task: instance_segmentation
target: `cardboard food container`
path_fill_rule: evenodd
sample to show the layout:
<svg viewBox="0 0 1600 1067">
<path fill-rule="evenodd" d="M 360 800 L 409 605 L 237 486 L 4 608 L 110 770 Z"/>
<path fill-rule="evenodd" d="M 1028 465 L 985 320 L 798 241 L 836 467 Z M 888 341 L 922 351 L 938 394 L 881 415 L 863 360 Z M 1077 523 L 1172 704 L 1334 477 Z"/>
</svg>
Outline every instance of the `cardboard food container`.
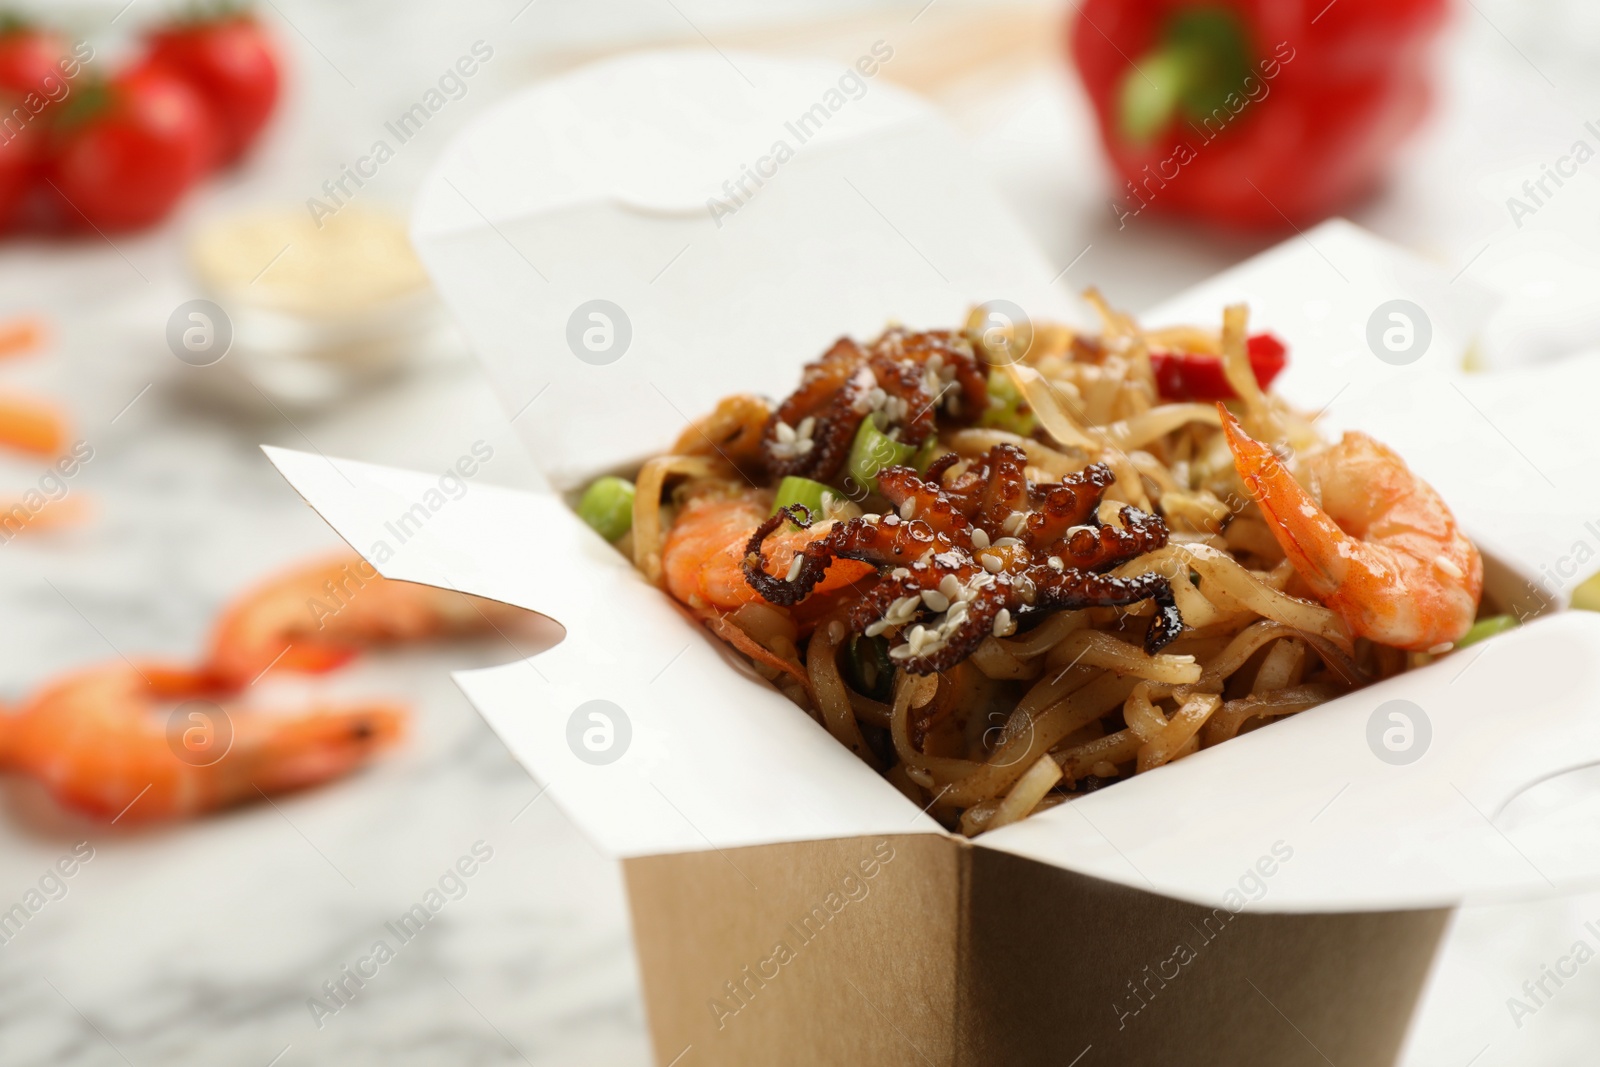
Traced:
<svg viewBox="0 0 1600 1067">
<path fill-rule="evenodd" d="M 1532 620 L 1504 636 L 970 841 L 950 834 L 769 686 L 573 515 L 570 494 L 597 473 L 630 469 L 729 392 L 787 393 L 802 366 L 842 333 L 871 336 L 891 317 L 916 325 L 954 325 L 973 303 L 1003 298 L 1035 318 L 1080 322 L 1085 314 L 987 187 L 971 155 L 922 103 L 886 83 L 884 45 L 847 69 L 709 52 L 650 53 L 606 62 L 525 91 L 484 116 L 447 151 L 416 205 L 413 237 L 551 485 L 528 493 L 477 485 L 455 500 L 438 493 L 439 477 L 271 448 L 271 458 L 312 505 L 386 576 L 454 588 L 524 607 L 560 622 L 565 636 L 522 662 L 457 676 L 465 692 L 518 759 L 598 846 L 623 861 L 655 1053 L 660 1064 L 1391 1064 L 1452 907 L 1465 900 L 1512 899 L 1579 888 L 1600 876 L 1600 821 L 1572 822 L 1538 801 L 1541 783 L 1600 760 L 1600 616 L 1558 610 L 1600 498 L 1585 481 L 1589 457 L 1558 429 L 1600 385 L 1600 363 L 1577 361 L 1528 377 L 1464 378 L 1456 369 L 1487 304 L 1484 295 L 1344 223 L 1324 224 L 1145 315 L 1148 323 L 1215 322 L 1238 299 L 1292 351 L 1281 390 L 1335 428 L 1361 425 L 1394 444 L 1447 498 L 1490 555 L 1489 597 Z M 1400 300 L 1411 332 L 1373 347 Z"/>
</svg>

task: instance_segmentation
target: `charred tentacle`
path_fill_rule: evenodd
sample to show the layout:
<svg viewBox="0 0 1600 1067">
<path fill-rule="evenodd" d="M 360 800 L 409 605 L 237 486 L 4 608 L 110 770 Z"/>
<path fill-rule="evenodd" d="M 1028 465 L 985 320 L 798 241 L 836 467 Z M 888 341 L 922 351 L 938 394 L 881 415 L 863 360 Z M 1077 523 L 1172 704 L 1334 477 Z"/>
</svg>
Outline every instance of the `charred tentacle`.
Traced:
<svg viewBox="0 0 1600 1067">
<path fill-rule="evenodd" d="M 1143 554 L 1165 547 L 1169 532 L 1161 519 L 1131 506 L 1125 506 L 1120 513 L 1123 525 L 1119 527 L 1111 524 L 1074 527 L 1062 541 L 1039 549 L 1047 555 L 1061 559 L 1066 567 L 1091 571 L 1103 571 Z"/>
<path fill-rule="evenodd" d="M 924 480 L 909 467 L 890 467 L 878 474 L 878 491 L 897 508 L 903 510 L 908 500 L 912 502 L 912 517 L 927 524 L 936 531 L 956 541 L 965 541 L 971 524 L 934 480 Z"/>
<path fill-rule="evenodd" d="M 813 524 L 810 513 L 802 504 L 784 508 L 758 526 L 747 543 L 742 567 L 749 584 L 769 602 L 786 606 L 800 602 L 821 582 L 832 562 L 838 558 L 854 559 L 882 568 L 906 567 L 931 551 L 936 554 L 948 550 L 953 546 L 922 521 L 902 521 L 896 515 L 855 519 L 835 524 L 826 535 L 808 543 L 799 551 L 788 575 L 780 578 L 767 572 L 761 544 L 787 520 L 806 530 Z"/>
<path fill-rule="evenodd" d="M 763 542 L 787 520 L 809 529 L 813 518 L 803 506 L 788 506 L 761 524 L 747 543 L 743 568 L 750 585 L 769 602 L 791 606 L 810 594 L 836 559 L 858 560 L 875 566 L 883 576 L 852 608 L 847 621 L 853 632 L 893 633 L 903 641 L 890 654 L 906 671 L 920 675 L 945 670 L 969 656 L 987 636 L 1013 632 L 1012 620 L 1054 610 L 1120 606 L 1151 600 L 1157 608 L 1143 643 L 1152 655 L 1177 637 L 1184 626 L 1168 578 L 1154 573 L 1124 579 L 1103 572 L 1166 544 L 1169 532 L 1160 518 L 1128 505 L 1120 510 L 1121 525 L 1101 524 L 1095 517 L 1102 494 L 1114 479 L 1106 465 L 1096 464 L 1058 484 L 1038 486 L 1027 483 L 1025 454 L 1013 445 L 993 446 L 947 488 L 938 479 L 955 458 L 941 460 L 924 480 L 907 467 L 890 468 L 879 475 L 879 490 L 905 514 L 869 515 L 836 524 L 799 550 L 784 577 L 769 574 L 761 552 Z"/>
<path fill-rule="evenodd" d="M 870 364 L 879 386 L 894 402 L 893 420 L 905 427 L 904 439 L 918 442 L 935 432 L 937 417 L 942 414 L 957 425 L 976 421 L 987 407 L 987 382 L 982 368 L 965 340 L 945 331 L 910 333 L 899 329 L 887 331 L 871 348 Z"/>
<path fill-rule="evenodd" d="M 1073 609 L 1126 606 L 1150 599 L 1157 605 L 1156 617 L 1145 637 L 1145 650 L 1153 655 L 1177 637 L 1183 626 L 1181 615 L 1176 606 L 1169 580 L 1163 575 L 1152 573 L 1126 578 L 1072 570 L 1057 572 L 1050 568 L 1034 567 L 1027 574 L 1035 582 L 1035 609 Z"/>
<path fill-rule="evenodd" d="M 871 371 L 858 365 L 838 379 L 848 357 L 831 358 L 831 354 L 820 363 L 816 383 L 805 383 L 769 419 L 762 436 L 762 456 L 770 472 L 776 476 L 801 476 L 824 482 L 832 478 L 844 463 L 852 441 L 868 410 L 866 399 L 874 387 Z"/>
<path fill-rule="evenodd" d="M 1031 548 L 1043 548 L 1056 542 L 1072 527 L 1087 523 L 1095 514 L 1104 493 L 1116 480 L 1114 472 L 1105 463 L 1095 463 L 1055 484 L 1031 487 L 1030 498 L 1033 509 L 1024 526 L 1023 539 Z"/>
<path fill-rule="evenodd" d="M 952 452 L 947 452 L 932 463 L 924 476 L 925 480 L 942 490 L 944 474 L 961 460 L 959 454 Z"/>
<path fill-rule="evenodd" d="M 839 472 L 863 418 L 876 414 L 885 429 L 900 429 L 900 440 L 918 444 L 936 433 L 940 417 L 955 425 L 973 423 L 987 407 L 987 385 L 983 369 L 963 337 L 945 332 L 915 333 L 892 329 L 865 348 L 848 338 L 841 338 L 823 356 L 806 367 L 800 387 L 771 414 L 761 435 L 761 457 L 770 473 L 778 477 L 795 475 L 828 482 Z"/>
<path fill-rule="evenodd" d="M 925 675 L 938 673 L 952 668 L 974 652 L 981 643 L 992 634 L 995 621 L 1001 610 L 1008 610 L 1009 588 L 1002 588 L 998 583 L 982 590 L 968 606 L 965 620 L 951 631 L 942 644 L 930 652 L 919 655 L 896 655 L 904 646 L 891 650 L 891 657 L 910 674 Z"/>
</svg>

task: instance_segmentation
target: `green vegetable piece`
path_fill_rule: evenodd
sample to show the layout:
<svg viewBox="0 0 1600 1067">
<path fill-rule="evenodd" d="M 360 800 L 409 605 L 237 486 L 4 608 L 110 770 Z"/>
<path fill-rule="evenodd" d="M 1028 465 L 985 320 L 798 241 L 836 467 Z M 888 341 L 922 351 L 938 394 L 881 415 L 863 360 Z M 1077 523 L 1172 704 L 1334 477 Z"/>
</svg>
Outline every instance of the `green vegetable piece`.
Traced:
<svg viewBox="0 0 1600 1067">
<path fill-rule="evenodd" d="M 837 493 L 825 484 L 804 477 L 788 476 L 781 481 L 775 496 L 773 508 L 768 515 L 776 514 L 780 508 L 796 505 L 800 505 L 806 508 L 813 522 L 823 518 L 824 494 L 837 497 Z"/>
<path fill-rule="evenodd" d="M 1583 581 L 1573 592 L 1571 598 L 1571 605 L 1574 609 L 1590 611 L 1600 611 L 1600 572 Z"/>
<path fill-rule="evenodd" d="M 991 368 L 988 375 L 988 393 L 991 399 L 990 405 L 980 417 L 979 425 L 988 428 L 994 428 L 1024 436 L 1031 436 L 1037 427 L 1036 417 L 1031 410 L 1026 410 L 1025 401 L 1008 374 L 998 368 Z"/>
<path fill-rule="evenodd" d="M 633 483 L 620 477 L 604 476 L 593 482 L 585 491 L 578 505 L 578 516 L 609 542 L 616 542 L 631 529 L 636 488 Z"/>
<path fill-rule="evenodd" d="M 1499 615 L 1482 618 L 1476 621 L 1455 645 L 1457 649 L 1466 647 L 1508 631 L 1519 625 L 1519 620 L 1513 615 Z"/>
<path fill-rule="evenodd" d="M 846 490 L 854 498 L 858 490 L 876 491 L 878 474 L 888 467 L 907 464 L 917 452 L 917 446 L 902 443 L 893 439 L 878 428 L 871 417 L 863 420 L 853 441 L 846 465 Z"/>
<path fill-rule="evenodd" d="M 987 377 L 987 390 L 990 396 L 995 398 L 1005 405 L 1013 407 L 1021 403 L 1023 398 L 1011 377 L 1004 369 L 997 367 L 990 367 Z"/>
<path fill-rule="evenodd" d="M 895 667 L 889 655 L 889 642 L 883 637 L 867 637 L 858 634 L 852 636 L 848 643 L 845 670 L 847 680 L 856 691 L 874 699 L 886 701 L 892 696 Z"/>
</svg>

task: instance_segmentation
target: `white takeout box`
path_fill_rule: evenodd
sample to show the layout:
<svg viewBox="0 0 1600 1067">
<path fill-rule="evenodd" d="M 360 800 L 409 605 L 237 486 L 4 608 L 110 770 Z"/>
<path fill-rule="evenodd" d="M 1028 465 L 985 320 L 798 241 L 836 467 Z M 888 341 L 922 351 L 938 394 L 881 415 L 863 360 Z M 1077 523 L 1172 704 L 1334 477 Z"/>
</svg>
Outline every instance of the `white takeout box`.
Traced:
<svg viewBox="0 0 1600 1067">
<path fill-rule="evenodd" d="M 1585 791 L 1553 807 L 1534 786 L 1600 760 L 1600 616 L 1559 612 L 1487 643 L 969 842 L 946 832 L 741 663 L 574 516 L 563 493 L 669 446 L 690 419 L 730 392 L 787 393 L 800 367 L 842 332 L 869 337 L 890 317 L 916 325 L 954 325 L 972 304 L 1001 297 L 1041 319 L 1083 320 L 1085 314 L 983 182 L 969 153 L 927 107 L 887 82 L 893 58 L 852 80 L 837 65 L 778 62 L 740 53 L 672 52 L 612 59 L 521 93 L 485 115 L 451 146 L 418 199 L 413 230 L 419 252 L 474 343 L 551 489 L 527 493 L 482 486 L 432 509 L 401 544 L 391 523 L 427 497 L 438 477 L 271 448 L 268 454 L 296 489 L 387 577 L 445 586 L 519 605 L 561 622 L 565 639 L 523 662 L 457 675 L 463 689 L 513 753 L 601 848 L 623 860 L 659 1062 L 834 1063 L 998 1064 L 1091 1062 L 1390 1063 L 1450 908 L 1462 901 L 1523 897 L 1590 885 L 1600 874 L 1600 822 Z M 1282 391 L 1335 428 L 1360 426 L 1399 448 L 1492 552 L 1490 595 L 1529 616 L 1558 605 L 1600 543 L 1594 445 L 1573 439 L 1600 387 L 1600 361 L 1556 365 L 1531 376 L 1467 377 L 1457 371 L 1487 298 L 1344 222 L 1328 222 L 1145 315 L 1148 323 L 1219 322 L 1223 305 L 1240 300 L 1291 348 Z M 1367 343 L 1369 318 L 1394 298 L 1424 308 L 1433 339 L 1422 358 L 1400 367 L 1379 360 Z M 1421 757 L 1397 765 L 1368 741 L 1401 722 Z M 731 214 L 725 185 L 750 169 L 766 174 Z M 793 158 L 762 165 L 786 139 Z M 581 740 L 599 724 L 601 754 Z"/>
</svg>

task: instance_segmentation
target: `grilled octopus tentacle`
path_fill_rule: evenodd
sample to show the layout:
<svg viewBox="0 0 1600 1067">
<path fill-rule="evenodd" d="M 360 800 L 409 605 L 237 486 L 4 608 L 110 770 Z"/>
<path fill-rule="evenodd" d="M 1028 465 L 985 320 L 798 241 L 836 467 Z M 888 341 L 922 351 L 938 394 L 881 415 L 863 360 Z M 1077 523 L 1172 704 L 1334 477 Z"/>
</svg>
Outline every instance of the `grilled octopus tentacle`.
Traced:
<svg viewBox="0 0 1600 1067">
<path fill-rule="evenodd" d="M 971 524 L 939 487 L 937 481 L 922 479 L 909 467 L 891 467 L 880 472 L 877 478 L 879 492 L 898 509 L 903 509 L 907 501 L 913 501 L 912 517 L 926 523 L 936 531 L 959 543 L 966 543 Z"/>
<path fill-rule="evenodd" d="M 805 386 L 775 411 L 766 424 L 762 439 L 762 454 L 769 471 L 777 477 L 798 476 L 824 481 L 834 476 L 843 464 L 858 428 L 866 413 L 865 399 L 874 386 L 871 372 L 864 368 L 857 368 L 831 389 L 828 396 L 818 403 L 810 404 L 810 390 Z M 820 380 L 831 383 L 831 376 L 825 375 Z M 792 440 L 785 440 L 786 433 L 794 436 Z"/>
<path fill-rule="evenodd" d="M 1025 453 L 1011 444 L 995 445 L 947 488 L 938 479 L 949 463 L 935 464 L 926 480 L 903 466 L 880 473 L 879 491 L 906 512 L 860 517 L 836 524 L 800 550 L 785 577 L 767 573 L 760 546 L 786 520 L 809 529 L 813 517 L 803 506 L 789 506 L 762 523 L 747 543 L 743 568 L 750 585 L 772 604 L 793 605 L 808 596 L 837 558 L 865 561 L 885 574 L 854 606 L 847 619 L 852 632 L 895 632 L 905 642 L 890 648 L 891 659 L 911 674 L 928 674 L 946 670 L 965 659 L 989 636 L 1014 633 L 1015 621 L 1057 610 L 1125 606 L 1148 600 L 1157 608 L 1142 642 L 1151 655 L 1170 644 L 1184 628 L 1169 579 L 1156 573 L 1121 579 L 1104 571 L 1167 544 L 1168 531 L 1160 517 L 1124 505 L 1119 527 L 1094 518 L 1103 493 L 1113 480 L 1110 469 L 1098 463 L 1060 483 L 1033 486 L 1027 482 Z"/>
<path fill-rule="evenodd" d="M 1062 560 L 1066 567 L 1092 571 L 1103 571 L 1142 554 L 1165 547 L 1169 531 L 1162 520 L 1131 506 L 1125 506 L 1120 513 L 1124 525 L 1079 526 L 1072 529 L 1067 537 L 1053 545 L 1044 546 L 1041 550 Z"/>
<path fill-rule="evenodd" d="M 1095 513 L 1104 493 L 1116 480 L 1114 472 L 1105 463 L 1096 463 L 1054 484 L 1034 487 L 1029 496 L 1034 509 L 1024 524 L 1023 540 L 1031 547 L 1043 547 L 1058 541 L 1071 527 L 1087 523 Z"/>
<path fill-rule="evenodd" d="M 925 522 L 904 522 L 894 515 L 882 516 L 871 522 L 862 517 L 835 524 L 826 535 L 807 544 L 797 555 L 798 565 L 792 565 L 791 576 L 780 578 L 766 572 L 760 544 L 787 519 L 804 529 L 812 527 L 811 513 L 802 505 L 790 505 L 760 524 L 748 542 L 742 567 L 749 585 L 771 603 L 787 606 L 802 601 L 823 578 L 829 565 L 837 558 L 855 559 L 883 568 L 907 566 L 929 552 L 943 552 L 952 546 Z"/>
<path fill-rule="evenodd" d="M 1153 654 L 1176 638 L 1181 630 L 1182 622 L 1176 608 L 1169 580 L 1163 575 L 1150 573 L 1130 578 L 1122 578 L 1077 570 L 1057 572 L 1048 567 L 1029 569 L 1028 576 L 1036 583 L 1035 608 L 1044 610 L 1124 606 L 1152 599 L 1158 607 L 1156 620 L 1145 638 L 1145 650 Z"/>
<path fill-rule="evenodd" d="M 839 472 L 863 419 L 877 412 L 886 429 L 900 429 L 900 440 L 916 445 L 935 433 L 940 415 L 956 425 L 975 422 L 987 407 L 986 373 L 964 338 L 947 332 L 910 333 L 894 328 L 865 348 L 848 338 L 841 338 L 819 359 L 806 366 L 800 387 L 775 410 L 762 430 L 761 455 L 768 471 L 777 477 L 800 476 L 827 482 Z"/>
</svg>

